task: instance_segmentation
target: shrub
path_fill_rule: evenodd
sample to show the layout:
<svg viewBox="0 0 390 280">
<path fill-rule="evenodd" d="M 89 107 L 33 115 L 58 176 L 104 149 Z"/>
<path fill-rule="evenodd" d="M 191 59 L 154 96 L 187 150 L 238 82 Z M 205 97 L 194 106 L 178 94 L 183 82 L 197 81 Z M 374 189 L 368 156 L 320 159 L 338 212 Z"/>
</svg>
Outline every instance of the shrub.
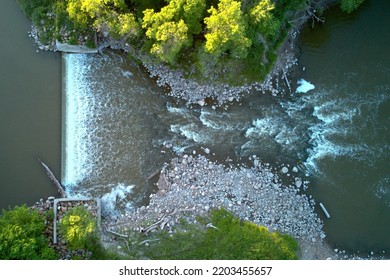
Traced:
<svg viewBox="0 0 390 280">
<path fill-rule="evenodd" d="M 0 217 L 0 259 L 18 259 L 23 260 L 46 259 L 56 259 L 57 256 L 54 250 L 49 246 L 49 242 L 44 234 L 46 227 L 44 221 L 44 217 L 35 210 L 32 210 L 23 205 L 8 211 L 3 210 L 2 214 Z"/>
<path fill-rule="evenodd" d="M 97 227 L 96 220 L 91 213 L 82 206 L 78 206 L 68 211 L 60 221 L 58 230 L 62 237 L 67 243 L 67 247 L 70 249 L 87 249 L 89 244 L 92 239 L 97 239 Z"/>
</svg>

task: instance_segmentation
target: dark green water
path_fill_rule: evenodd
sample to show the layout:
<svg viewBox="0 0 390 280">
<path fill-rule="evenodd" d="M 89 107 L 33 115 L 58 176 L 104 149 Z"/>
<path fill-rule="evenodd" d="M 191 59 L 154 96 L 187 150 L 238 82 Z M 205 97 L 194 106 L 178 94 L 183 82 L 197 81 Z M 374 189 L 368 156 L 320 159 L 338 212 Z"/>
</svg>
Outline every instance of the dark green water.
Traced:
<svg viewBox="0 0 390 280">
<path fill-rule="evenodd" d="M 309 158 L 307 162 L 314 174 L 312 195 L 326 205 L 331 214 L 331 219 L 325 221 L 325 229 L 330 243 L 339 248 L 358 250 L 363 253 L 372 251 L 377 252 L 390 251 L 390 91 L 390 6 L 390 1 L 368 1 L 358 11 L 349 15 L 341 12 L 335 7 L 325 14 L 326 23 L 313 29 L 309 27 L 302 31 L 300 66 L 307 69 L 300 74 L 317 87 L 307 95 L 305 102 L 307 107 L 314 107 L 313 114 L 319 121 L 313 126 Z"/>
<path fill-rule="evenodd" d="M 61 121 L 61 56 L 56 53 L 49 53 L 37 52 L 32 40 L 28 36 L 31 24 L 22 13 L 15 0 L 1 0 L 0 5 L 0 139 L 0 209 L 8 209 L 8 207 L 24 203 L 30 204 L 48 196 L 56 194 L 56 190 L 47 177 L 44 171 L 35 158 L 39 156 L 51 167 L 56 174 L 60 175 L 60 149 L 61 141 L 60 137 Z"/>
</svg>

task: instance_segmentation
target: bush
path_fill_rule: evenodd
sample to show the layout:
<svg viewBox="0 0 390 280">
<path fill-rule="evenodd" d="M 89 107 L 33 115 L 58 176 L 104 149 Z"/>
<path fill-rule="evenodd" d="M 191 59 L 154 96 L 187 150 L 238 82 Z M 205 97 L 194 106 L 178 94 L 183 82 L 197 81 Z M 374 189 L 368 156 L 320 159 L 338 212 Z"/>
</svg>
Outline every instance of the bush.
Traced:
<svg viewBox="0 0 390 280">
<path fill-rule="evenodd" d="M 15 259 L 24 260 L 47 259 L 56 259 L 57 256 L 54 250 L 49 246 L 49 242 L 44 234 L 46 227 L 44 221 L 44 217 L 35 210 L 31 210 L 24 205 L 8 211 L 3 210 L 2 214 L 0 217 L 0 259 Z"/>
<path fill-rule="evenodd" d="M 58 230 L 61 236 L 67 243 L 67 247 L 70 249 L 87 249 L 89 244 L 91 240 L 97 237 L 97 226 L 96 219 L 82 206 L 78 206 L 68 211 L 65 215 L 60 221 Z"/>
</svg>

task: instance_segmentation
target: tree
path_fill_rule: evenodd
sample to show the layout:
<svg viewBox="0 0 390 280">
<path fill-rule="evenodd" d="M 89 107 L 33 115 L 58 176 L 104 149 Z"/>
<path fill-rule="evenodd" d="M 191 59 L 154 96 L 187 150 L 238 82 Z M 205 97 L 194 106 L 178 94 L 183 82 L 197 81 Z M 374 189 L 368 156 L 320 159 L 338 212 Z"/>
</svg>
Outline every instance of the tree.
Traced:
<svg viewBox="0 0 390 280">
<path fill-rule="evenodd" d="M 341 0 L 341 9 L 349 13 L 357 9 L 365 0 Z"/>
<path fill-rule="evenodd" d="M 192 44 L 192 34 L 199 34 L 201 30 L 201 21 L 206 4 L 205 5 L 205 0 L 168 0 L 168 4 L 161 9 L 160 12 L 156 12 L 152 9 L 145 9 L 142 21 L 142 28 L 146 29 L 145 34 L 152 43 L 152 46 L 150 52 L 155 55 L 163 61 L 168 63 L 173 64 L 182 50 Z"/>
<path fill-rule="evenodd" d="M 173 22 L 167 22 L 161 25 L 158 29 L 156 35 L 156 42 L 151 49 L 151 53 L 157 56 L 165 62 L 172 64 L 174 63 L 180 51 L 184 48 L 190 45 L 190 40 L 188 36 L 188 28 L 184 21 L 180 19 L 179 23 Z"/>
<path fill-rule="evenodd" d="M 198 34 L 202 31 L 202 26 L 201 22 L 204 16 L 204 14 L 206 6 L 206 1 L 204 0 L 187 0 L 184 2 L 183 9 L 183 14 L 182 16 L 187 25 L 189 29 L 189 33 L 192 34 Z"/>
<path fill-rule="evenodd" d="M 108 20 L 97 24 L 101 30 L 101 27 L 108 23 L 109 32 L 112 36 L 121 38 L 122 39 L 126 39 L 129 37 L 137 37 L 140 33 L 140 24 L 136 21 L 135 16 L 131 13 L 124 13 L 119 15 L 113 12 L 109 17 L 108 15 Z"/>
<path fill-rule="evenodd" d="M 270 0 L 260 0 L 258 4 L 251 9 L 249 13 L 250 22 L 255 24 L 255 29 L 268 39 L 274 39 L 278 36 L 280 28 L 280 23 L 278 19 L 274 16 L 272 12 L 275 8 L 274 3 Z"/>
<path fill-rule="evenodd" d="M 124 0 L 68 0 L 67 11 L 70 19 L 74 20 L 78 24 L 82 26 L 86 26 L 91 22 L 96 28 L 96 21 L 99 20 L 100 25 L 102 21 L 98 19 L 105 18 L 112 10 L 126 11 L 127 7 Z"/>
<path fill-rule="evenodd" d="M 246 37 L 246 28 L 247 24 L 242 11 L 241 10 L 241 3 L 233 0 L 221 0 L 218 5 L 218 9 L 211 7 L 208 11 L 211 15 L 204 19 L 208 32 L 205 36 L 206 39 L 205 48 L 207 52 L 219 57 L 225 52 L 229 51 L 233 57 L 242 58 L 246 58 L 248 49 L 251 45 L 251 40 Z"/>
</svg>

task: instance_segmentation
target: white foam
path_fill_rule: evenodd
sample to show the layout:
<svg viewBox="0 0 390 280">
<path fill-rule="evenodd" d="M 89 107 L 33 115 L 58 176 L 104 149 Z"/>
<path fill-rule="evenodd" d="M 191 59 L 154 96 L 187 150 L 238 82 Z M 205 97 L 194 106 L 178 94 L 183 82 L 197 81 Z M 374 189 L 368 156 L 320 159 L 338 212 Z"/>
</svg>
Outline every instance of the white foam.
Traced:
<svg viewBox="0 0 390 280">
<path fill-rule="evenodd" d="M 315 88 L 315 86 L 309 82 L 303 79 L 299 79 L 297 83 L 299 86 L 296 90 L 297 93 L 306 93 L 311 90 Z"/>
<path fill-rule="evenodd" d="M 227 113 L 223 112 L 209 111 L 205 109 L 202 109 L 199 119 L 203 125 L 214 130 L 231 131 L 236 131 L 243 130 L 248 128 L 248 123 L 240 119 L 232 112 Z"/>
<path fill-rule="evenodd" d="M 130 71 L 123 70 L 122 73 L 123 76 L 127 78 L 129 78 L 133 76 L 133 73 Z"/>
<path fill-rule="evenodd" d="M 86 128 L 84 124 L 85 120 L 85 111 L 89 105 L 85 99 L 85 95 L 88 91 L 87 82 L 85 79 L 85 72 L 86 68 L 85 61 L 85 55 L 81 54 L 64 54 L 64 60 L 66 72 L 65 83 L 66 83 L 65 90 L 66 107 L 65 115 L 64 132 L 65 146 L 63 174 L 62 182 L 66 188 L 70 188 L 76 185 L 86 176 L 84 168 L 88 158 L 85 153 L 88 149 L 85 148 L 86 143 L 82 136 L 87 135 Z"/>
<path fill-rule="evenodd" d="M 112 187 L 111 192 L 104 194 L 101 199 L 103 211 L 111 215 L 114 215 L 118 213 L 118 209 L 116 208 L 122 204 L 124 204 L 127 208 L 131 207 L 131 203 L 130 205 L 127 199 L 127 198 L 133 191 L 134 186 L 133 185 L 127 186 L 124 184 L 119 184 L 117 185 Z"/>
</svg>

